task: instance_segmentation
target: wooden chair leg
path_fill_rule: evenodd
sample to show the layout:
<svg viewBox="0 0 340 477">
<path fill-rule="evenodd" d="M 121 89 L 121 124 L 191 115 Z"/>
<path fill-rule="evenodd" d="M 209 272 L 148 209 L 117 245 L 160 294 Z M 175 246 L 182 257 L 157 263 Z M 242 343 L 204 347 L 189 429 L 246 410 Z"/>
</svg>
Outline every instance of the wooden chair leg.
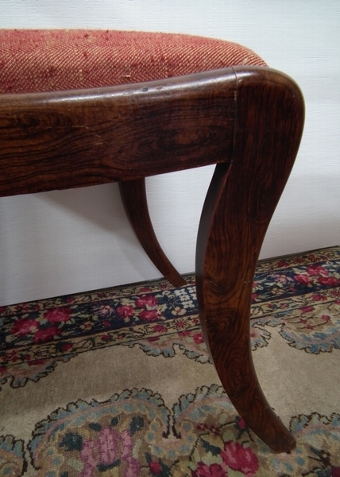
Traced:
<svg viewBox="0 0 340 477">
<path fill-rule="evenodd" d="M 266 230 L 290 172 L 298 149 L 303 125 L 303 101 L 298 89 L 285 78 L 272 76 L 270 72 L 261 82 L 250 76 L 239 79 L 240 89 L 238 96 L 238 116 L 235 134 L 234 156 L 230 163 L 217 165 L 207 196 L 202 215 L 197 242 L 196 273 L 197 294 L 203 331 L 219 376 L 228 395 L 237 410 L 254 432 L 276 452 L 288 452 L 294 448 L 295 440 L 271 409 L 260 387 L 253 365 L 250 344 L 250 325 L 249 321 L 252 287 L 257 260 Z M 254 90 L 252 80 L 257 86 Z"/>
<path fill-rule="evenodd" d="M 145 182 L 145 178 L 119 182 L 120 192 L 127 215 L 136 235 L 147 254 L 154 264 L 162 274 L 173 286 L 178 287 L 185 285 L 186 281 L 184 279 L 174 267 L 168 259 L 162 249 L 158 241 L 154 231 L 148 209 Z"/>
<path fill-rule="evenodd" d="M 218 165 L 207 198 L 206 205 L 202 215 L 197 252 L 197 273 L 196 282 L 201 321 L 207 345 L 224 388 L 238 412 L 257 435 L 273 449 L 278 452 L 289 451 L 295 447 L 294 439 L 271 409 L 262 391 L 257 379 L 253 364 L 250 345 L 250 304 L 257 252 L 252 243 L 252 237 L 249 230 L 244 230 L 235 223 L 233 234 L 227 234 L 225 230 L 225 221 L 221 216 L 230 211 L 225 209 L 224 198 L 224 191 L 228 177 L 228 166 Z M 225 247 L 221 247 L 221 241 L 225 242 Z M 203 229 L 210 231 L 203 235 Z"/>
</svg>

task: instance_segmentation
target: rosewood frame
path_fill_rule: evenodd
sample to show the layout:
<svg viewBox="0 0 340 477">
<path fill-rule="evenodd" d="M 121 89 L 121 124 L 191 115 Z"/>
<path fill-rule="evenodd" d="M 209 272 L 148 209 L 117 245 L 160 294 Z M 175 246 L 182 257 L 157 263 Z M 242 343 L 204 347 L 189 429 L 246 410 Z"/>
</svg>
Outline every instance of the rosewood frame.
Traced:
<svg viewBox="0 0 340 477">
<path fill-rule="evenodd" d="M 256 434 L 276 452 L 288 452 L 295 447 L 295 440 L 270 407 L 259 385 L 253 365 L 250 347 L 249 321 L 252 286 L 257 260 L 265 233 L 294 163 L 303 131 L 304 105 L 300 90 L 289 77 L 268 68 L 239 66 L 177 78 L 140 84 L 76 91 L 6 95 L 0 95 L 0 196 L 5 196 L 85 186 L 119 181 L 126 210 L 137 235 L 150 257 L 166 277 L 177 287 L 185 282 L 165 256 L 154 234 L 147 207 L 144 178 L 156 174 L 213 164 L 217 165 L 203 208 L 197 241 L 196 284 L 201 321 L 206 341 L 223 386 L 237 410 Z"/>
</svg>

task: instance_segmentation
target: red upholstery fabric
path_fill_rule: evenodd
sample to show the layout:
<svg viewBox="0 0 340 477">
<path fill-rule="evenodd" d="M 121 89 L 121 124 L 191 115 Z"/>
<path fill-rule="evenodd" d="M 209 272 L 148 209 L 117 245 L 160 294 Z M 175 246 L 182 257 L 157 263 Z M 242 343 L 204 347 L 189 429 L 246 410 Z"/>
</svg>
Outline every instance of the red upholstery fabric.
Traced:
<svg viewBox="0 0 340 477">
<path fill-rule="evenodd" d="M 177 76 L 235 65 L 256 65 L 265 66 L 264 61 L 250 50 L 235 43 L 200 37 L 176 34 L 112 31 L 84 30 L 0 30 L 0 93 L 21 93 L 86 88 L 140 82 Z"/>
</svg>

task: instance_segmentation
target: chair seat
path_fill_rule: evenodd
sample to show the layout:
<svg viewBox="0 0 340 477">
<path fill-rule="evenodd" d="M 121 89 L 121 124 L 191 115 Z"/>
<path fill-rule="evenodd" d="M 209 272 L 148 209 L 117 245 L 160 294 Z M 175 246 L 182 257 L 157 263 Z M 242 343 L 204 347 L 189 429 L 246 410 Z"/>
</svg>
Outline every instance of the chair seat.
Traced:
<svg viewBox="0 0 340 477">
<path fill-rule="evenodd" d="M 88 88 L 150 81 L 238 65 L 249 65 L 266 66 L 265 62 L 251 50 L 235 43 L 202 37 L 177 34 L 93 30 L 5 30 L 0 30 L 0 93 L 26 93 Z"/>
</svg>

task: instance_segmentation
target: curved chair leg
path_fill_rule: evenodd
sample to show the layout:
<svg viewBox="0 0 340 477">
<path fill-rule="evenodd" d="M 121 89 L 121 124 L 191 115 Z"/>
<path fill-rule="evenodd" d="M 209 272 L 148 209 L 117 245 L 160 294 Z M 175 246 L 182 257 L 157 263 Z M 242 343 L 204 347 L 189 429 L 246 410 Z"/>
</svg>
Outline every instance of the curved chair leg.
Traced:
<svg viewBox="0 0 340 477">
<path fill-rule="evenodd" d="M 223 217 L 230 209 L 225 210 L 224 193 L 228 176 L 228 166 L 218 165 L 207 198 L 206 206 L 202 214 L 197 252 L 197 277 L 196 282 L 201 321 L 207 345 L 224 388 L 236 409 L 256 434 L 276 452 L 289 451 L 295 447 L 294 439 L 273 412 L 265 398 L 257 379 L 253 364 L 250 345 L 250 302 L 257 255 L 257 251 L 253 244 L 250 231 L 242 229 L 237 223 L 233 224 L 235 228 L 231 237 L 225 234 Z M 208 234 L 202 234 L 205 227 Z M 221 244 L 225 241 L 225 247 Z"/>
<path fill-rule="evenodd" d="M 127 215 L 134 230 L 136 235 L 147 254 L 154 264 L 162 274 L 173 286 L 178 287 L 186 284 L 185 280 L 173 266 L 164 253 L 158 241 L 154 231 L 148 209 L 145 182 L 145 178 L 120 182 L 120 192 Z"/>
<path fill-rule="evenodd" d="M 266 230 L 290 172 L 298 149 L 303 125 L 303 102 L 299 91 L 280 77 L 273 79 L 269 77 L 253 86 L 251 78 L 243 78 L 238 98 L 238 120 L 235 132 L 234 156 L 230 164 L 217 165 L 206 199 L 201 219 L 198 237 L 196 263 L 197 295 L 203 331 L 219 376 L 228 395 L 237 410 L 254 432 L 276 452 L 288 452 L 295 447 L 295 440 L 271 409 L 260 387 L 253 365 L 250 344 L 250 308 L 253 279 L 259 253 Z"/>
</svg>

